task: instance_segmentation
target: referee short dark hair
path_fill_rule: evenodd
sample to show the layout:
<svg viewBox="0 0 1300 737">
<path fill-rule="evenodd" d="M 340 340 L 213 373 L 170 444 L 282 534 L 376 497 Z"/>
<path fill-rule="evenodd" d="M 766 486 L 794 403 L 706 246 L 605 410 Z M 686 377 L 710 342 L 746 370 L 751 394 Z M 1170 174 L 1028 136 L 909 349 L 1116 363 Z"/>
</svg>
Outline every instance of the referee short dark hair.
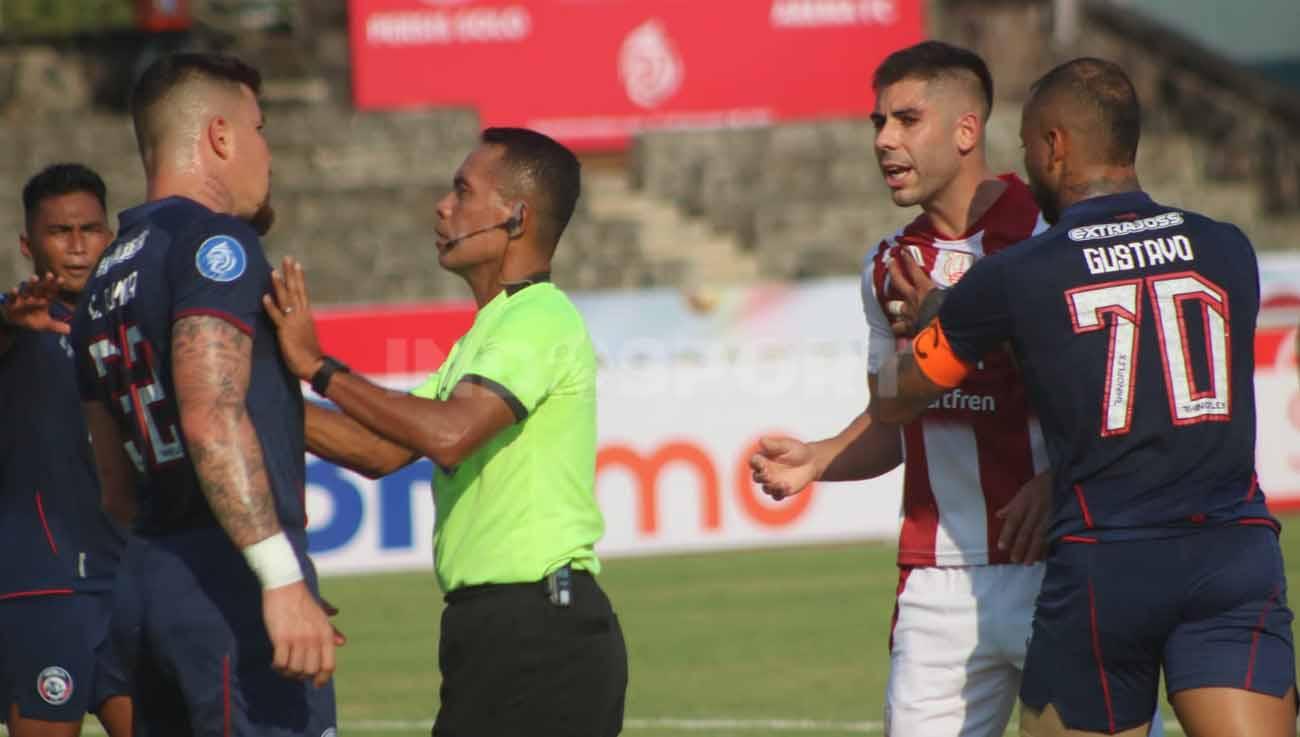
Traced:
<svg viewBox="0 0 1300 737">
<path fill-rule="evenodd" d="M 505 169 L 501 183 L 503 196 L 511 199 L 528 198 L 534 210 L 539 240 L 552 248 L 557 244 L 574 212 L 581 188 L 581 165 L 573 152 L 550 137 L 531 129 L 504 127 L 493 127 L 482 131 L 481 142 L 503 147 L 502 161 Z"/>
<path fill-rule="evenodd" d="M 87 166 L 77 163 L 58 163 L 47 167 L 29 179 L 23 188 L 22 195 L 26 225 L 29 231 L 43 201 L 50 198 L 70 194 L 84 192 L 95 197 L 103 209 L 107 210 L 106 197 L 106 187 L 100 176 Z"/>
<path fill-rule="evenodd" d="M 929 81 L 946 77 L 953 77 L 972 84 L 972 90 L 984 105 L 983 116 L 986 120 L 992 111 L 994 89 L 992 77 L 983 59 L 973 51 L 938 41 L 925 41 L 892 53 L 878 67 L 873 78 L 873 90 L 877 92 L 884 88 L 906 79 L 913 78 Z"/>
</svg>

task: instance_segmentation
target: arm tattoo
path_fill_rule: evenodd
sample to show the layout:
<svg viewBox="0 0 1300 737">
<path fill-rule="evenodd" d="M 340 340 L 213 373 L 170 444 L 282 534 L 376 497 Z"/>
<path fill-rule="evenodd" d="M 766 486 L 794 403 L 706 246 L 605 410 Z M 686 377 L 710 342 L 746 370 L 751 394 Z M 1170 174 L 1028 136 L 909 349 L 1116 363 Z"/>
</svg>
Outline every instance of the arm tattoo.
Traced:
<svg viewBox="0 0 1300 737">
<path fill-rule="evenodd" d="M 914 332 L 920 333 L 932 320 L 936 318 L 949 292 L 949 288 L 943 287 L 936 287 L 925 296 L 917 310 Z"/>
<path fill-rule="evenodd" d="M 202 491 L 213 513 L 236 546 L 240 549 L 278 532 L 280 527 L 260 444 L 247 411 L 246 398 L 251 372 L 252 339 L 224 320 L 209 316 L 192 316 L 180 319 L 173 325 L 172 344 L 173 377 L 182 424 L 192 462 Z"/>
<path fill-rule="evenodd" d="M 1127 176 L 1111 177 L 1101 176 L 1090 180 L 1070 182 L 1065 185 L 1065 189 L 1072 199 L 1069 201 L 1077 201 L 1094 197 L 1137 190 L 1140 186 L 1135 176 Z"/>
</svg>

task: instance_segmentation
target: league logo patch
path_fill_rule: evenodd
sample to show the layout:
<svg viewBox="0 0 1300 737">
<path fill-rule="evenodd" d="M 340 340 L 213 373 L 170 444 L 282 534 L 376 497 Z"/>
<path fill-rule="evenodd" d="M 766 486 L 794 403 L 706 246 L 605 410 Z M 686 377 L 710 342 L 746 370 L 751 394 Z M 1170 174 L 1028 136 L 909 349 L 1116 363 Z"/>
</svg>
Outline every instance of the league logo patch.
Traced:
<svg viewBox="0 0 1300 737">
<path fill-rule="evenodd" d="M 204 241 L 196 252 L 195 262 L 198 272 L 207 279 L 219 282 L 232 282 L 244 273 L 247 263 L 245 252 L 240 242 L 231 236 L 220 235 L 211 237 Z"/>
<path fill-rule="evenodd" d="M 36 685 L 39 696 L 47 703 L 53 706 L 60 706 L 68 702 L 74 690 L 74 684 L 71 675 L 63 668 L 56 666 L 49 666 L 40 672 Z"/>
</svg>

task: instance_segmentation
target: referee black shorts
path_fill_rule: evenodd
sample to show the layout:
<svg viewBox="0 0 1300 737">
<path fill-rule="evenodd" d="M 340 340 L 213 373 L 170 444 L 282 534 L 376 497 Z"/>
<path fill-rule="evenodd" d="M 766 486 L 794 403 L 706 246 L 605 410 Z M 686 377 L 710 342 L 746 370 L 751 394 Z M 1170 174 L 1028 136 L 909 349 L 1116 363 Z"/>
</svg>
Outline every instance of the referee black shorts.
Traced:
<svg viewBox="0 0 1300 737">
<path fill-rule="evenodd" d="M 607 597 L 590 574 L 574 570 L 568 606 L 552 603 L 545 582 L 467 587 L 446 595 L 438 657 L 442 675 L 441 704 L 432 732 L 435 737 L 613 737 L 621 732 L 628 674 L 626 649 L 620 626 Z"/>
</svg>

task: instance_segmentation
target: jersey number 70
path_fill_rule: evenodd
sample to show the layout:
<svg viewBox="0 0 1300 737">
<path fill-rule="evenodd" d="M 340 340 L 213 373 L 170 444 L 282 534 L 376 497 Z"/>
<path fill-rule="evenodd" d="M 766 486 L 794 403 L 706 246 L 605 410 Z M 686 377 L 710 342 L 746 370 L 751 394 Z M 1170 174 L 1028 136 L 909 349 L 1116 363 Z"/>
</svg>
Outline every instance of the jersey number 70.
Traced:
<svg viewBox="0 0 1300 737">
<path fill-rule="evenodd" d="M 1101 436 L 1126 435 L 1131 427 L 1138 356 L 1138 330 L 1142 323 L 1142 290 L 1148 289 L 1156 317 L 1166 389 L 1174 425 L 1185 425 L 1208 421 L 1230 420 L 1230 354 L 1228 336 L 1229 309 L 1227 292 L 1193 271 L 1079 287 L 1065 292 L 1076 334 L 1107 328 L 1106 314 L 1111 315 L 1105 391 L 1103 396 Z M 1207 388 L 1198 389 L 1192 376 L 1189 340 L 1204 339 L 1209 366 Z M 1201 305 L 1204 337 L 1190 336 L 1182 314 L 1188 302 Z"/>
</svg>

